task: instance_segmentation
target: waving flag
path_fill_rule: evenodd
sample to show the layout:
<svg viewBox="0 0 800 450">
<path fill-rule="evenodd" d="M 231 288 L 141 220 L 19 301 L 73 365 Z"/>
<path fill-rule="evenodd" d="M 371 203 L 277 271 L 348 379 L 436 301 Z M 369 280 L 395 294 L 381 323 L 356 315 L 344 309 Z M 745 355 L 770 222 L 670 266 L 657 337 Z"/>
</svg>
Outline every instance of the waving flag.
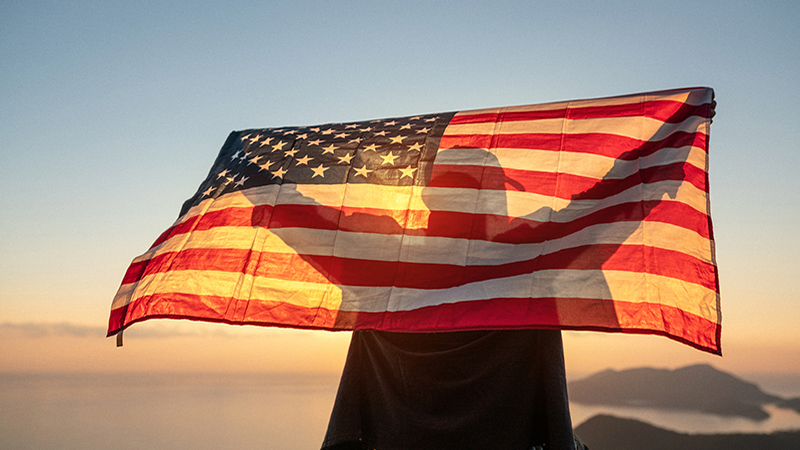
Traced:
<svg viewBox="0 0 800 450">
<path fill-rule="evenodd" d="M 333 330 L 372 329 L 407 332 L 539 328 L 609 331 L 664 335 L 706 351 L 720 353 L 720 317 L 718 280 L 709 212 L 707 158 L 713 91 L 707 87 L 598 99 L 322 125 L 245 130 L 231 133 L 197 193 L 185 203 L 176 222 L 132 263 L 113 302 L 108 331 L 111 336 L 136 322 L 156 317 L 271 326 Z"/>
</svg>

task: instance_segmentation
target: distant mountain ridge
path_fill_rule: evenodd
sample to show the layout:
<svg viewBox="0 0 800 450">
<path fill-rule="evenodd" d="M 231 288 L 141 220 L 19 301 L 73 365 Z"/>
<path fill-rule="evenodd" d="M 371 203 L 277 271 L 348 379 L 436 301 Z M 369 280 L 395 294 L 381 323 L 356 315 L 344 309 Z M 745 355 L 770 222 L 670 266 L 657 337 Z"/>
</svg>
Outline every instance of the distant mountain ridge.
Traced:
<svg viewBox="0 0 800 450">
<path fill-rule="evenodd" d="M 771 404 L 800 412 L 800 398 L 787 399 L 763 392 L 756 384 L 747 382 L 706 364 L 699 364 L 673 370 L 650 368 L 640 368 L 615 371 L 610 369 L 570 383 L 568 389 L 570 399 L 583 404 L 657 408 L 700 412 L 724 416 L 738 416 L 756 420 L 765 420 L 770 416 L 761 406 Z"/>
<path fill-rule="evenodd" d="M 575 435 L 591 450 L 759 450 L 763 449 L 776 450 L 796 450 L 800 448 L 800 430 L 774 432 L 770 434 L 685 434 L 659 428 L 637 420 L 620 418 L 607 415 L 596 415 L 575 428 Z"/>
</svg>

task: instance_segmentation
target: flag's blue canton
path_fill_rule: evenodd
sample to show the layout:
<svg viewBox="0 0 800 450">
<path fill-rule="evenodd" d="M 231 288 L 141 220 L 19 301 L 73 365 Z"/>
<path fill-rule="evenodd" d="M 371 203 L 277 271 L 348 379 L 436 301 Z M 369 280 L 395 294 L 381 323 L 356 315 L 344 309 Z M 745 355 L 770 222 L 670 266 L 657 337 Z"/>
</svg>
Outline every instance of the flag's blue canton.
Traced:
<svg viewBox="0 0 800 450">
<path fill-rule="evenodd" d="M 261 185 L 291 183 L 335 184 L 346 183 L 366 183 L 396 185 L 418 185 L 426 182 L 442 134 L 454 113 L 447 113 L 349 123 L 336 123 L 317 126 L 246 130 L 232 133 L 223 147 L 208 176 L 195 195 L 184 204 L 181 214 L 204 199 Z"/>
</svg>

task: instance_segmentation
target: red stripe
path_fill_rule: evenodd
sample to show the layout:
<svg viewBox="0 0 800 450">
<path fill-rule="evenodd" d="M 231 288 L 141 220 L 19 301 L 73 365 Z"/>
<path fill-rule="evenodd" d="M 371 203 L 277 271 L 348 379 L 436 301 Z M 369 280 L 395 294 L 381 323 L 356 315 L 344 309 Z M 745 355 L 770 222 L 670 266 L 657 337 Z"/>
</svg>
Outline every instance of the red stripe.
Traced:
<svg viewBox="0 0 800 450">
<path fill-rule="evenodd" d="M 529 111 L 508 111 L 497 113 L 459 113 L 451 120 L 449 124 L 466 124 L 523 121 L 566 118 L 573 119 L 587 119 L 621 117 L 644 117 L 651 118 L 668 123 L 680 123 L 693 116 L 708 118 L 709 112 L 708 104 L 692 105 L 677 101 L 669 100 L 654 100 L 654 101 L 602 106 L 576 107 Z"/>
<path fill-rule="evenodd" d="M 247 301 L 246 314 L 237 320 L 226 319 L 223 311 L 231 309 L 230 299 L 208 296 L 176 294 L 164 294 L 143 298 L 111 311 L 108 335 L 113 335 L 134 323 L 154 318 L 184 319 L 226 323 L 331 330 L 376 329 L 391 331 L 409 331 L 426 332 L 446 330 L 459 331 L 478 329 L 528 329 L 532 328 L 586 330 L 662 335 L 711 353 L 720 354 L 720 325 L 704 318 L 667 305 L 588 299 L 551 298 L 543 299 L 507 298 L 462 302 L 425 307 L 409 311 L 372 313 L 327 310 L 323 308 L 308 308 L 280 302 L 262 301 Z M 234 300 L 233 309 L 239 309 L 238 301 Z M 593 321 L 587 322 L 586 317 L 595 317 Z M 593 315 L 587 316 L 586 311 L 591 311 Z M 681 324 L 677 328 L 669 324 Z"/>
<path fill-rule="evenodd" d="M 156 318 L 183 319 L 241 325 L 246 324 L 283 327 L 332 330 L 345 328 L 335 328 L 337 312 L 321 308 L 315 309 L 298 306 L 282 302 L 256 301 L 251 302 L 215 296 L 171 293 L 152 295 L 140 298 L 123 307 L 112 309 L 109 320 L 108 337 L 135 323 Z M 225 311 L 247 311 L 237 319 L 226 318 Z"/>
<path fill-rule="evenodd" d="M 638 226 L 638 221 L 649 221 L 667 223 L 685 228 L 696 232 L 705 238 L 710 238 L 707 219 L 705 215 L 682 203 L 669 201 L 651 201 L 620 204 L 595 212 L 567 223 L 540 222 L 518 218 L 509 222 L 506 217 L 453 212 L 437 212 L 430 215 L 421 211 L 410 211 L 407 224 L 415 226 L 428 225 L 423 229 L 403 229 L 398 223 L 398 218 L 379 215 L 391 211 L 343 208 L 344 215 L 338 209 L 307 205 L 282 205 L 280 221 L 282 226 L 316 229 L 336 229 L 332 222 L 312 217 L 322 209 L 331 210 L 326 216 L 339 215 L 339 229 L 343 231 L 393 235 L 404 234 L 419 236 L 444 237 L 491 241 L 500 243 L 523 244 L 539 243 L 567 236 L 591 225 L 630 222 L 631 227 Z M 266 207 L 232 208 L 215 212 L 212 219 L 206 222 L 204 217 L 198 222 L 211 226 L 259 226 L 259 210 Z M 122 284 L 127 284 L 137 281 L 147 274 L 165 271 L 172 263 L 168 256 L 160 256 L 147 260 L 132 263 L 125 274 Z M 215 257 L 219 264 L 235 272 L 228 260 L 235 261 L 250 250 L 224 249 L 219 252 L 230 252 L 230 258 L 221 254 Z M 198 257 L 214 249 L 191 249 L 183 251 Z M 242 224 L 243 210 L 250 210 L 254 222 Z M 224 216 L 218 213 L 232 211 L 231 223 L 224 222 Z M 212 265 L 203 270 L 216 270 Z M 293 218 L 290 211 L 298 212 Z"/>
<path fill-rule="evenodd" d="M 180 223 L 169 228 L 162 233 L 155 241 L 151 246 L 151 249 L 170 239 L 171 238 L 176 235 L 185 233 L 191 230 L 191 228 L 196 222 L 200 216 L 195 216 L 187 219 Z"/>
<path fill-rule="evenodd" d="M 567 222 L 544 222 L 496 215 L 441 211 L 400 211 L 365 208 L 337 208 L 308 205 L 278 205 L 273 216 L 279 218 L 268 224 L 274 229 L 286 227 L 331 230 L 338 229 L 342 231 L 396 235 L 400 234 L 485 240 L 504 243 L 537 243 L 566 236 L 591 225 L 621 222 L 653 221 L 671 224 L 696 232 L 705 238 L 710 238 L 706 215 L 681 202 L 663 200 L 616 204 Z M 251 207 L 253 220 L 248 223 L 242 223 L 239 216 L 243 208 L 232 208 L 236 214 L 230 222 L 225 222 L 222 217 L 216 216 L 214 222 L 215 226 L 267 226 L 260 221 L 259 210 L 267 206 Z"/>
<path fill-rule="evenodd" d="M 641 183 L 651 183 L 670 180 L 687 181 L 699 189 L 707 192 L 706 172 L 691 164 L 679 162 L 667 165 L 644 168 L 622 179 L 600 179 L 566 173 L 543 172 L 495 167 L 466 165 L 434 165 L 431 176 L 430 186 L 440 188 L 478 188 L 486 190 L 519 191 L 527 192 L 567 199 L 603 199 L 622 192 Z"/>
<path fill-rule="evenodd" d="M 410 311 L 379 313 L 357 312 L 339 312 L 337 323 L 350 329 L 380 329 L 388 331 L 410 331 L 427 332 L 440 330 L 505 329 L 528 329 L 532 328 L 615 332 L 662 335 L 711 353 L 721 354 L 720 341 L 720 325 L 704 318 L 667 305 L 647 303 L 635 303 L 597 299 L 579 299 L 559 298 L 537 299 L 501 298 L 489 300 L 472 301 L 426 307 Z M 586 320 L 588 310 L 597 319 L 589 324 Z M 669 324 L 681 324 L 680 328 Z"/>
<path fill-rule="evenodd" d="M 446 135 L 441 138 L 440 149 L 465 148 L 478 148 L 487 149 L 502 148 L 533 149 L 547 151 L 563 151 L 594 154 L 625 160 L 632 160 L 652 154 L 664 148 L 678 148 L 686 146 L 695 146 L 706 151 L 707 135 L 703 133 L 676 132 L 659 141 L 647 141 L 611 134 L 595 133 L 573 134 L 540 133 L 530 133 L 487 135 L 460 135 L 456 134 Z"/>
<path fill-rule="evenodd" d="M 179 252 L 171 252 L 160 254 L 148 260 L 131 264 L 121 284 L 127 284 L 136 282 L 146 276 L 171 271 L 192 270 L 236 272 L 244 272 L 250 250 L 224 248 L 226 249 L 186 249 Z"/>
<path fill-rule="evenodd" d="M 328 282 L 342 286 L 391 287 L 421 289 L 445 289 L 483 281 L 530 274 L 537 271 L 558 269 L 581 270 L 612 270 L 661 275 L 701 285 L 712 290 L 717 289 L 713 265 L 688 255 L 670 250 L 638 245 L 598 244 L 571 248 L 521 261 L 497 265 L 461 265 L 383 261 L 315 255 L 302 255 L 222 249 L 193 249 L 159 255 L 151 260 L 138 271 L 137 275 L 144 276 L 169 271 L 176 272 L 185 270 L 202 271 L 222 271 L 296 281 L 320 283 Z M 249 260 L 257 263 L 248 265 Z M 139 281 L 131 278 L 129 282 Z"/>
<path fill-rule="evenodd" d="M 542 222 L 520 218 L 512 219 L 504 216 L 448 212 L 436 212 L 429 214 L 419 211 L 409 211 L 409 223 L 427 228 L 412 228 L 392 234 L 399 234 L 479 240 L 511 244 L 532 244 L 562 238 L 593 225 L 625 222 L 630 224 L 620 225 L 620 229 L 638 227 L 638 222 L 648 221 L 665 223 L 681 227 L 695 232 L 709 239 L 706 215 L 680 202 L 666 201 L 648 201 L 619 204 L 589 214 L 569 222 Z M 369 233 L 374 229 L 370 220 L 352 220 L 352 225 L 341 229 L 349 231 Z M 341 222 L 350 224 L 349 217 L 344 217 Z"/>
<path fill-rule="evenodd" d="M 555 195 L 556 180 L 559 175 L 553 172 L 511 169 L 490 166 L 435 164 L 432 169 L 429 187 L 444 188 L 466 188 L 473 189 L 522 191 L 551 196 Z M 575 180 L 576 184 L 583 182 L 595 184 L 600 180 L 574 175 L 568 177 Z"/>
<path fill-rule="evenodd" d="M 712 290 L 716 289 L 713 266 L 689 255 L 674 251 L 644 246 L 603 244 L 571 248 L 523 261 L 497 265 L 476 265 L 464 266 L 456 265 L 375 261 L 324 256 L 302 256 L 335 284 L 347 286 L 389 286 L 418 289 L 445 289 L 488 280 L 531 274 L 537 271 L 562 269 L 581 270 L 613 270 L 656 274 L 698 284 Z M 658 264 L 651 263 L 658 260 Z"/>
<path fill-rule="evenodd" d="M 151 249 L 159 245 L 175 236 L 195 231 L 205 231 L 220 226 L 251 226 L 254 220 L 258 219 L 259 223 L 263 223 L 268 220 L 273 206 L 265 205 L 254 208 L 250 207 L 232 207 L 209 212 L 188 218 L 184 221 L 171 227 L 161 234 L 151 247 Z"/>
</svg>

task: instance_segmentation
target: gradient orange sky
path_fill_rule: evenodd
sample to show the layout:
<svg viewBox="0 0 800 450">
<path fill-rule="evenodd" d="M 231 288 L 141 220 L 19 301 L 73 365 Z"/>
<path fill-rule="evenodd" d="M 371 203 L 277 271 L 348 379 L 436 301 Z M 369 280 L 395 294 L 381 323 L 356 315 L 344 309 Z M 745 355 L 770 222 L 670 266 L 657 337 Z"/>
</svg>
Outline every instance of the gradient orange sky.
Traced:
<svg viewBox="0 0 800 450">
<path fill-rule="evenodd" d="M 797 283 L 799 262 L 800 123 L 800 6 L 791 2 L 769 5 L 753 2 L 606 2 L 602 8 L 593 3 L 481 2 L 441 2 L 317 4 L 299 2 L 283 5 L 240 2 L 181 5 L 100 3 L 12 2 L 0 6 L 0 159 L 0 372 L 57 371 L 93 372 L 142 371 L 341 371 L 350 334 L 252 328 L 163 320 L 138 324 L 126 331 L 123 349 L 104 337 L 110 304 L 126 268 L 177 216 L 181 203 L 197 189 L 231 129 L 349 121 L 435 112 L 596 97 L 688 86 L 713 86 L 719 105 L 711 130 L 710 161 L 711 204 L 721 281 L 724 357 L 711 356 L 662 337 L 565 332 L 567 368 L 572 374 L 645 365 L 672 367 L 703 361 L 737 373 L 800 373 L 800 288 Z"/>
</svg>

